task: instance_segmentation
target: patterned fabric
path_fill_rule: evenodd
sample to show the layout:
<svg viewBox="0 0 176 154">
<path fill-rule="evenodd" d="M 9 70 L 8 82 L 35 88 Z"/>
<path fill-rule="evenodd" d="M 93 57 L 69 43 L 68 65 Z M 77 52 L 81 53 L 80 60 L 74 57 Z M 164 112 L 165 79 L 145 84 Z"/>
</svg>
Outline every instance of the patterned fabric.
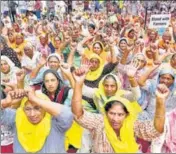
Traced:
<svg viewBox="0 0 176 154">
<path fill-rule="evenodd" d="M 91 134 L 93 141 L 93 147 L 92 151 L 98 153 L 114 153 L 114 152 L 107 138 L 104 130 L 104 126 L 103 115 L 99 114 L 91 113 L 84 110 L 84 112 L 83 116 L 79 118 L 79 119 L 75 117 L 76 121 L 83 127 L 89 130 Z M 147 122 L 136 121 L 134 127 L 135 136 L 139 138 L 142 138 L 148 141 L 150 141 L 155 138 L 159 136 L 160 134 L 161 133 L 157 132 L 153 125 L 153 121 L 145 121 Z"/>
<path fill-rule="evenodd" d="M 21 68 L 21 64 L 18 58 L 17 59 L 17 54 L 14 52 L 12 48 L 5 47 L 1 52 L 1 56 L 2 55 L 6 56 L 13 61 L 11 62 L 14 62 L 15 66 Z"/>
</svg>

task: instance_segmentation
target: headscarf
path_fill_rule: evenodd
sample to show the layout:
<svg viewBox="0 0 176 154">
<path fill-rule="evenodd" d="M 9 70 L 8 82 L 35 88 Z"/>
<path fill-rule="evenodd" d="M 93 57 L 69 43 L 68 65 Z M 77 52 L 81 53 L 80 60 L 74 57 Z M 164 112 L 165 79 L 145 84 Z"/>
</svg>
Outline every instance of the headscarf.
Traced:
<svg viewBox="0 0 176 154">
<path fill-rule="evenodd" d="M 47 58 L 47 63 L 51 57 L 56 57 L 60 63 L 62 59 L 60 55 L 56 53 L 54 53 L 50 54 Z"/>
<path fill-rule="evenodd" d="M 6 56 L 1 56 L 1 60 L 3 60 L 7 62 L 10 67 L 10 71 L 14 66 L 15 68 L 15 64 Z"/>
<path fill-rule="evenodd" d="M 90 60 L 94 58 L 98 59 L 100 63 L 99 66 L 100 67 L 96 69 L 98 70 L 93 71 L 89 71 L 86 76 L 86 80 L 92 81 L 96 80 L 101 76 L 103 69 L 103 62 L 101 58 L 96 54 L 92 54 L 89 59 Z"/>
<path fill-rule="evenodd" d="M 139 147 L 135 140 L 134 127 L 135 122 L 137 118 L 137 116 L 140 111 L 135 108 L 134 107 L 132 103 L 130 103 L 127 99 L 120 97 L 117 96 L 113 97 L 106 102 L 105 105 L 110 102 L 113 101 L 118 101 L 122 103 L 127 109 L 129 113 L 123 122 L 123 124 L 121 128 L 120 129 L 120 138 L 121 140 L 118 139 L 115 132 L 111 126 L 106 115 L 104 115 L 105 132 L 108 139 L 115 153 L 135 153 L 138 151 L 138 147 Z"/>
<path fill-rule="evenodd" d="M 16 123 L 17 133 L 18 139 L 20 143 L 27 153 L 35 153 L 41 150 L 45 143 L 46 139 L 50 132 L 51 126 L 51 115 L 47 113 L 45 113 L 45 115 L 41 122 L 35 125 L 29 122 L 23 108 L 24 108 L 25 104 L 28 100 L 28 98 L 26 97 L 24 97 L 21 102 L 21 104 L 20 108 L 17 109 L 16 116 Z M 37 97 L 38 97 L 45 100 L 49 100 L 49 98 L 47 96 L 40 92 L 35 92 Z"/>
<path fill-rule="evenodd" d="M 48 89 L 47 91 L 46 87 L 44 83 L 44 79 L 46 75 L 46 74 L 51 73 L 56 77 L 59 83 L 55 93 L 54 99 L 50 98 L 52 101 L 57 102 L 58 94 L 61 89 L 64 85 L 64 84 L 61 78 L 57 72 L 57 71 L 50 69 L 49 69 L 45 71 L 43 75 L 43 83 L 41 88 L 42 92 L 48 96 L 49 96 Z"/>
<path fill-rule="evenodd" d="M 92 48 L 89 50 L 86 49 L 84 53 L 84 54 L 88 59 L 91 55 L 92 54 L 97 54 L 93 52 L 93 46 L 97 43 L 98 43 L 102 46 L 102 50 L 100 54 L 99 55 L 102 59 L 104 64 L 107 60 L 108 53 L 106 52 L 105 51 L 104 44 L 103 46 L 102 42 L 98 41 L 96 41 L 92 44 Z"/>
<path fill-rule="evenodd" d="M 30 50 L 33 50 L 33 46 L 34 47 L 31 42 L 27 42 L 24 46 L 24 50 L 26 48 L 32 49 Z"/>
<path fill-rule="evenodd" d="M 104 88 L 103 83 L 105 79 L 107 76 L 111 76 L 115 78 L 113 79 L 117 80 L 115 81 L 117 85 L 117 89 L 114 95 L 115 96 L 121 96 L 123 95 L 125 91 L 123 90 L 121 90 L 121 83 L 118 77 L 115 75 L 111 73 L 103 77 L 99 83 L 98 89 L 95 91 L 95 97 L 102 101 L 104 103 L 108 100 L 110 99 L 106 96 L 106 95 L 104 91 Z M 101 104 L 103 106 L 99 106 L 100 104 L 97 104 L 98 102 L 97 103 L 95 99 L 94 102 L 99 110 L 102 110 L 102 108 L 104 105 L 105 104 Z"/>
</svg>

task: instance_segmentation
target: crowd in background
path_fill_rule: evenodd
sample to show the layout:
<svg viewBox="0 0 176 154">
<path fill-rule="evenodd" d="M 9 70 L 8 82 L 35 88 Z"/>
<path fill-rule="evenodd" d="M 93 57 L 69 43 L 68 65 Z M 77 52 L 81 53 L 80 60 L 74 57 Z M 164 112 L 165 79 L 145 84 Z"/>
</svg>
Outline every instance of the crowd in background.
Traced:
<svg viewBox="0 0 176 154">
<path fill-rule="evenodd" d="M 50 153 L 88 153 L 92 152 L 103 153 L 133 152 L 176 153 L 176 136 L 174 131 L 176 127 L 176 46 L 176 1 L 97 1 L 70 1 L 44 1 L 40 0 L 32 1 L 12 1 L 1 1 L 0 45 L 1 57 L 1 149 L 1 153 L 25 153 L 29 152 Z M 150 27 L 150 18 L 153 15 L 170 15 L 168 26 L 163 28 L 156 28 Z"/>
</svg>

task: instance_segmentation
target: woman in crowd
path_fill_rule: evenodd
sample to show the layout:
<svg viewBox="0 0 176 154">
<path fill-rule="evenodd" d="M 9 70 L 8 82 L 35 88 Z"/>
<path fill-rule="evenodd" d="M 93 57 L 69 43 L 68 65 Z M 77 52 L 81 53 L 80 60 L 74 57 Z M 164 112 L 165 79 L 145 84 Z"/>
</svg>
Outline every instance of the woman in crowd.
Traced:
<svg viewBox="0 0 176 154">
<path fill-rule="evenodd" d="M 20 68 L 15 67 L 15 65 L 9 58 L 5 56 L 1 56 L 1 82 L 2 84 L 6 84 L 7 83 L 16 85 L 17 84 L 16 73 L 19 69 Z"/>
<path fill-rule="evenodd" d="M 73 117 L 70 108 L 67 107 L 60 104 L 51 102 L 47 96 L 39 92 L 34 92 L 31 90 L 21 92 L 15 91 L 8 93 L 6 99 L 2 100 L 1 105 L 2 110 L 1 113 L 2 114 L 1 119 L 1 123 L 11 127 L 15 134 L 14 139 L 14 146 L 13 144 L 14 153 L 65 153 L 64 142 L 64 133 L 68 130 L 72 123 Z M 11 104 L 13 100 L 20 99 L 18 98 L 23 98 L 21 102 L 21 106 L 16 110 L 10 109 Z"/>
<path fill-rule="evenodd" d="M 17 55 L 12 48 L 9 48 L 6 41 L 4 37 L 0 36 L 0 47 L 1 55 L 6 56 L 10 59 L 12 60 L 12 61 L 15 65 L 16 66 L 20 68 L 21 67 L 21 63 L 18 58 Z"/>
<path fill-rule="evenodd" d="M 72 110 L 75 115 L 75 119 L 79 124 L 85 128 L 90 130 L 93 138 L 93 152 L 101 153 L 102 152 L 118 153 L 123 152 L 138 152 L 139 148 L 135 140 L 135 136 L 146 139 L 147 140 L 151 140 L 159 136 L 164 131 L 165 115 L 165 110 L 164 103 L 169 93 L 168 88 L 164 85 L 159 85 L 157 89 L 156 110 L 155 115 L 154 122 L 152 121 L 144 122 L 136 121 L 137 116 L 131 104 L 127 99 L 119 97 L 112 98 L 106 102 L 104 107 L 105 113 L 104 115 L 99 114 L 99 115 L 85 111 L 81 103 L 82 97 L 82 88 L 86 75 L 87 70 L 83 67 L 76 70 L 73 74 L 75 81 L 75 85 L 72 102 Z"/>
<path fill-rule="evenodd" d="M 158 84 L 165 84 L 170 91 L 170 93 L 168 96 L 168 97 L 165 102 L 166 110 L 168 112 L 172 110 L 176 106 L 176 102 L 172 101 L 172 103 L 170 103 L 170 98 L 171 100 L 174 95 L 175 83 L 175 75 L 172 69 L 164 69 L 160 71 L 157 76 L 156 79 L 148 79 L 148 74 L 143 75 L 138 82 L 139 84 L 140 82 L 141 90 L 142 92 L 146 92 L 148 96 L 148 100 L 145 99 L 146 103 L 143 112 L 140 113 L 139 118 L 139 119 L 144 121 L 147 120 L 151 120 L 154 116 L 155 111 L 155 107 L 156 103 L 155 104 L 156 99 L 155 97 L 156 91 Z"/>
</svg>

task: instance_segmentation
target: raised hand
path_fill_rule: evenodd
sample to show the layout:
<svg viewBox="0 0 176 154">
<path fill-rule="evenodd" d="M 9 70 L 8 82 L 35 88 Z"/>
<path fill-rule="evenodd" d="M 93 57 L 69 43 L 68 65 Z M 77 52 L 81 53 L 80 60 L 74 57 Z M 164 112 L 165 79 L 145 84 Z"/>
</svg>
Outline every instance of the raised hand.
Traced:
<svg viewBox="0 0 176 154">
<path fill-rule="evenodd" d="M 140 64 L 137 60 L 132 61 L 129 65 L 126 66 L 126 73 L 128 77 L 134 77 L 139 67 L 139 63 Z"/>
<path fill-rule="evenodd" d="M 168 96 L 170 91 L 169 90 L 165 84 L 160 84 L 157 86 L 156 95 L 157 97 L 165 100 Z"/>
<path fill-rule="evenodd" d="M 47 62 L 46 57 L 44 57 L 42 56 L 39 60 L 38 65 L 39 63 L 39 66 L 43 67 Z"/>
<path fill-rule="evenodd" d="M 85 69 L 86 75 L 88 73 L 91 65 L 89 59 L 87 57 L 83 56 L 82 55 L 81 66 L 82 67 Z"/>
<path fill-rule="evenodd" d="M 25 77 L 26 73 L 27 72 L 23 69 L 21 69 L 16 72 L 17 81 L 23 81 Z"/>
<path fill-rule="evenodd" d="M 71 69 L 70 71 L 71 66 L 67 63 L 62 62 L 61 64 L 60 62 L 60 68 L 63 73 L 67 76 L 70 74 L 71 74 Z"/>
<path fill-rule="evenodd" d="M 73 74 L 73 77 L 77 85 L 78 84 L 83 84 L 86 77 L 86 71 L 84 67 L 80 67 L 79 69 L 74 70 L 72 74 Z"/>
</svg>

